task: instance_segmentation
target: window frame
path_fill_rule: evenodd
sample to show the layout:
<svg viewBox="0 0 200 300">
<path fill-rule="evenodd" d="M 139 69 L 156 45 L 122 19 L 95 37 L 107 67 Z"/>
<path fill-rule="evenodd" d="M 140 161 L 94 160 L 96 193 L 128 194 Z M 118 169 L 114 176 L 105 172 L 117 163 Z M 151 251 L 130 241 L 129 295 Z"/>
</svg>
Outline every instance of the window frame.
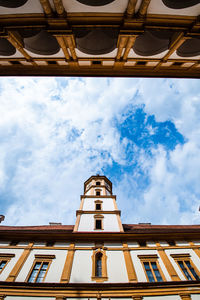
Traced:
<svg viewBox="0 0 200 300">
<path fill-rule="evenodd" d="M 6 261 L 6 263 L 0 271 L 0 275 L 1 274 L 8 264 L 13 257 L 15 257 L 15 254 L 5 253 L 1 253 L 0 256 L 0 264 L 2 261 Z"/>
<path fill-rule="evenodd" d="M 35 254 L 35 258 L 32 265 L 30 270 L 29 271 L 25 281 L 28 282 L 33 283 L 37 283 L 36 281 L 40 272 L 41 268 L 43 264 L 44 263 L 48 263 L 48 266 L 44 275 L 44 277 L 43 277 L 41 282 L 44 282 L 46 278 L 48 271 L 52 262 L 52 258 L 53 260 L 55 257 L 55 255 L 45 255 Z M 41 265 L 38 272 L 37 271 L 37 275 L 34 281 L 29 281 L 30 278 L 36 264 L 37 263 L 41 263 Z"/>
<path fill-rule="evenodd" d="M 149 255 L 138 255 L 138 257 L 140 260 L 146 277 L 147 281 L 148 282 L 152 283 L 153 282 L 161 282 L 159 281 L 158 281 L 151 263 L 156 263 L 156 265 L 162 279 L 162 282 L 166 281 L 166 279 L 159 263 L 159 258 L 157 254 L 153 254 Z M 150 267 L 151 272 L 155 281 L 150 281 L 146 271 L 144 263 L 147 262 L 148 262 Z"/>
<path fill-rule="evenodd" d="M 104 216 L 99 214 L 98 215 L 94 215 L 94 230 L 104 230 L 104 226 L 103 222 Z M 96 222 L 97 220 L 101 220 L 101 228 L 99 229 L 100 228 L 96 228 Z"/>
<path fill-rule="evenodd" d="M 186 280 L 190 281 L 191 280 L 187 278 L 184 272 L 180 266 L 178 262 L 179 261 L 183 261 L 184 265 L 184 266 L 192 279 L 193 280 L 195 281 L 199 279 L 196 279 L 190 270 L 190 269 L 185 263 L 185 261 L 189 261 L 189 262 L 191 266 L 194 270 L 198 277 L 200 278 L 200 272 L 197 268 L 195 264 L 193 262 L 191 258 L 191 255 L 187 253 L 183 253 L 185 254 L 171 254 L 172 259 L 173 258 L 177 265 L 180 271 L 181 271 L 183 275 Z"/>
<path fill-rule="evenodd" d="M 92 259 L 92 273 L 91 280 L 94 281 L 99 282 L 103 282 L 108 280 L 107 271 L 107 260 L 106 251 L 104 249 L 100 248 L 97 249 L 95 248 L 91 257 Z M 97 261 L 97 257 L 100 253 L 101 255 L 101 276 L 96 276 Z"/>
<path fill-rule="evenodd" d="M 95 203 L 95 211 L 101 211 L 102 209 L 102 207 L 103 201 L 99 200 L 96 200 Z M 97 209 L 96 206 L 98 204 L 100 204 L 100 209 Z"/>
</svg>

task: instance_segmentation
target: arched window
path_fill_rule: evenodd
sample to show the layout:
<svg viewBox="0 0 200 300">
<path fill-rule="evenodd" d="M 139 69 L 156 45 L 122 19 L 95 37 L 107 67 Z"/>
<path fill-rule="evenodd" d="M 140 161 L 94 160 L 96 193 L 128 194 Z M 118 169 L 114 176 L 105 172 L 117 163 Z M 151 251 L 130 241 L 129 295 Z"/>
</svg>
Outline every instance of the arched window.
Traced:
<svg viewBox="0 0 200 300">
<path fill-rule="evenodd" d="M 106 261 L 107 261 L 106 251 L 102 249 L 98 248 L 98 250 L 93 249 L 92 262 L 92 278 L 91 276 L 92 281 L 101 282 L 107 281 L 108 280 L 107 271 L 107 265 Z"/>
<path fill-rule="evenodd" d="M 95 265 L 96 263 L 95 268 L 95 276 L 98 277 L 102 277 L 102 254 L 103 253 L 99 252 L 96 254 Z"/>
</svg>

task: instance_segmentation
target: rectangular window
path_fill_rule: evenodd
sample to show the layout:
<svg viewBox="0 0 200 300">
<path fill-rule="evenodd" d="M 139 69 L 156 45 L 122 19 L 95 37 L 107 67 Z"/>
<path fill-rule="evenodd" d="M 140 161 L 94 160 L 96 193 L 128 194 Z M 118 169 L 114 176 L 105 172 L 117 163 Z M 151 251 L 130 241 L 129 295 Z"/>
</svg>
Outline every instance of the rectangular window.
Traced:
<svg viewBox="0 0 200 300">
<path fill-rule="evenodd" d="M 101 210 L 101 204 L 100 203 L 96 203 L 96 210 Z"/>
<path fill-rule="evenodd" d="M 0 260 L 0 274 L 2 272 L 8 261 L 6 260 Z"/>
<path fill-rule="evenodd" d="M 100 196 L 100 191 L 96 191 L 96 196 Z"/>
<path fill-rule="evenodd" d="M 144 265 L 145 269 L 149 282 L 162 282 L 163 280 L 160 273 L 156 262 L 151 262 L 152 261 L 148 262 L 144 262 Z"/>
<path fill-rule="evenodd" d="M 195 267 L 193 263 L 190 258 L 190 255 L 188 254 L 171 254 L 171 255 L 174 259 L 178 265 L 184 275 L 187 280 L 200 280 L 200 274 L 196 268 Z"/>
<path fill-rule="evenodd" d="M 96 220 L 96 229 L 102 229 L 102 220 Z"/>
<path fill-rule="evenodd" d="M 28 282 L 42 282 L 44 279 L 47 272 L 49 266 L 49 262 L 37 261 L 36 261 L 33 267 L 30 275 L 28 279 Z"/>
<path fill-rule="evenodd" d="M 160 268 L 158 260 L 158 256 L 156 254 L 154 255 L 138 255 L 143 265 L 146 277 L 149 282 L 162 282 L 165 280 L 164 275 L 162 272 L 161 268 Z"/>
<path fill-rule="evenodd" d="M 2 272 L 11 259 L 12 258 L 16 255 L 15 254 L 7 253 L 1 253 L 0 256 L 0 273 Z"/>
<path fill-rule="evenodd" d="M 177 262 L 182 271 L 187 279 L 190 280 L 199 280 L 200 278 L 197 274 L 192 265 L 191 266 L 191 262 L 188 260 L 178 260 Z"/>
</svg>

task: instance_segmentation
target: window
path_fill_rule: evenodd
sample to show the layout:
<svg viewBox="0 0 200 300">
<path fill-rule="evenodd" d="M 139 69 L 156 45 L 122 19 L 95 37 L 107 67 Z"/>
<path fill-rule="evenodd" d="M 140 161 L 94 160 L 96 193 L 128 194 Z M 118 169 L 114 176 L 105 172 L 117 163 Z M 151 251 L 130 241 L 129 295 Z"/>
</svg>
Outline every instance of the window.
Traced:
<svg viewBox="0 0 200 300">
<path fill-rule="evenodd" d="M 104 203 L 100 200 L 95 200 L 95 210 L 102 210 L 102 203 Z"/>
<path fill-rule="evenodd" d="M 148 278 L 149 282 L 161 282 L 163 281 L 161 276 L 156 262 L 151 262 L 151 261 L 149 262 L 142 262 L 144 263 L 144 267 Z"/>
<path fill-rule="evenodd" d="M 107 263 L 106 265 L 107 258 L 105 250 L 98 248 L 97 250 L 93 250 L 92 261 L 92 275 L 91 279 L 94 281 L 98 282 L 102 282 L 108 280 L 107 273 Z"/>
<path fill-rule="evenodd" d="M 96 229 L 102 229 L 102 220 L 96 220 Z"/>
<path fill-rule="evenodd" d="M 52 260 L 53 259 L 55 258 L 55 255 L 36 254 L 35 257 L 36 258 L 30 271 L 27 277 L 27 281 L 30 282 L 43 282 L 46 276 Z"/>
<path fill-rule="evenodd" d="M 11 259 L 11 258 L 15 256 L 15 254 L 9 254 L 11 253 L 5 254 L 7 253 L 1 253 L 0 256 L 0 273 L 2 272 Z"/>
<path fill-rule="evenodd" d="M 98 181 L 97 180 L 96 185 L 100 186 L 98 185 L 100 185 L 102 184 Z"/>
<path fill-rule="evenodd" d="M 96 210 L 101 210 L 101 204 L 100 203 L 96 203 Z"/>
<path fill-rule="evenodd" d="M 6 260 L 0 260 L 0 274 L 2 272 L 8 261 Z"/>
<path fill-rule="evenodd" d="M 96 196 L 100 196 L 100 191 L 96 191 Z"/>
<path fill-rule="evenodd" d="M 178 254 L 170 255 L 173 257 L 176 262 L 187 280 L 200 280 L 200 274 L 195 268 L 195 267 L 192 262 L 189 254 L 181 254 L 183 255 Z"/>
<path fill-rule="evenodd" d="M 49 262 L 36 262 L 28 279 L 28 282 L 41 282 L 43 281 L 47 271 L 49 264 Z"/>
<path fill-rule="evenodd" d="M 94 230 L 103 230 L 103 220 L 104 216 L 102 215 L 101 215 L 97 214 L 99 215 L 94 215 Z"/>
<path fill-rule="evenodd" d="M 102 253 L 100 252 L 99 251 L 96 255 L 96 261 L 95 272 L 95 276 L 98 277 L 102 277 Z"/>
<path fill-rule="evenodd" d="M 161 269 L 159 265 L 158 258 L 158 256 L 156 255 L 138 255 L 138 256 L 142 262 L 146 277 L 149 282 L 161 282 L 165 280 L 164 276 Z"/>
</svg>

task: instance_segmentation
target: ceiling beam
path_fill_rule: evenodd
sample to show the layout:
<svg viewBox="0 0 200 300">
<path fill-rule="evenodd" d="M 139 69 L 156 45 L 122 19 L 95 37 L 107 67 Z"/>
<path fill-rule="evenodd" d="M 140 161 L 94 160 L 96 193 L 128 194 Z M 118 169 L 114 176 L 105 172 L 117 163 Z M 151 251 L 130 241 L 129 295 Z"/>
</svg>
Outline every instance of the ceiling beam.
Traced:
<svg viewBox="0 0 200 300">
<path fill-rule="evenodd" d="M 133 18 L 132 17 L 135 13 L 135 8 L 137 1 L 138 0 L 129 0 L 126 12 L 126 16 L 129 18 Z"/>
<path fill-rule="evenodd" d="M 24 47 L 23 42 L 19 34 L 17 33 L 19 32 L 13 31 L 8 31 L 8 33 L 7 40 L 22 54 L 26 59 L 26 60 L 30 62 L 34 65 L 36 65 L 36 64 L 33 60 L 31 56 L 24 50 Z"/>
<path fill-rule="evenodd" d="M 53 15 L 53 11 L 51 6 L 49 0 L 40 0 L 40 2 L 45 14 L 49 17 L 52 17 Z"/>
<path fill-rule="evenodd" d="M 144 17 L 147 13 L 148 8 L 151 0 L 142 0 L 139 10 L 139 13 L 138 13 L 140 17 Z"/>
<path fill-rule="evenodd" d="M 53 0 L 56 11 L 58 15 L 58 16 L 62 17 L 66 16 L 66 13 L 62 0 Z"/>
</svg>

